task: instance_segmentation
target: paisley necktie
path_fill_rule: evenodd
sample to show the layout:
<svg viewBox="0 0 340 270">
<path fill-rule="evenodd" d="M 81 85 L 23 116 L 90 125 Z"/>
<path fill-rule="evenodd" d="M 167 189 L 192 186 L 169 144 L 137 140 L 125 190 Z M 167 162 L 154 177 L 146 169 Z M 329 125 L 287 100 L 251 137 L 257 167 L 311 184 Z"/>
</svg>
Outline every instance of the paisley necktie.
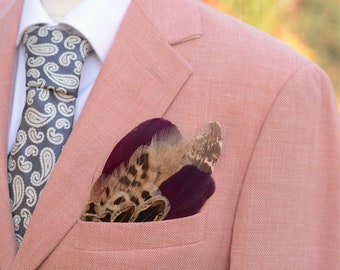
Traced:
<svg viewBox="0 0 340 270">
<path fill-rule="evenodd" d="M 10 192 L 13 219 L 17 242 L 19 246 L 27 229 L 36 204 L 67 139 L 72 129 L 75 106 L 75 101 L 77 97 L 81 71 L 86 55 L 91 49 L 89 42 L 81 37 L 66 31 L 59 30 L 45 25 L 36 25 L 27 29 L 23 37 L 26 61 L 26 103 L 24 108 L 20 125 L 17 132 L 15 144 L 11 150 L 8 159 L 9 188 Z"/>
</svg>

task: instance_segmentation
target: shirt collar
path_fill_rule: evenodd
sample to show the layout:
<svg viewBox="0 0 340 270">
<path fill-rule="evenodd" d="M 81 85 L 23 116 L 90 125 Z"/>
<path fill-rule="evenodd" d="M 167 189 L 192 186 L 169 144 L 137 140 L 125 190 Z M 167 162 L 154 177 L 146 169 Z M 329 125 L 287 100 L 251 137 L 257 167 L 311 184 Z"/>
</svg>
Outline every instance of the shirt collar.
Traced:
<svg viewBox="0 0 340 270">
<path fill-rule="evenodd" d="M 23 8 L 17 40 L 17 46 L 19 45 L 24 31 L 30 26 L 37 24 L 45 24 L 62 26 L 70 26 L 82 34 L 90 43 L 101 61 L 103 62 L 108 52 L 117 33 L 131 0 L 95 0 L 97 1 L 87 0 L 69 13 L 56 23 L 52 20 L 44 8 L 41 4 L 40 0 L 25 0 Z"/>
</svg>

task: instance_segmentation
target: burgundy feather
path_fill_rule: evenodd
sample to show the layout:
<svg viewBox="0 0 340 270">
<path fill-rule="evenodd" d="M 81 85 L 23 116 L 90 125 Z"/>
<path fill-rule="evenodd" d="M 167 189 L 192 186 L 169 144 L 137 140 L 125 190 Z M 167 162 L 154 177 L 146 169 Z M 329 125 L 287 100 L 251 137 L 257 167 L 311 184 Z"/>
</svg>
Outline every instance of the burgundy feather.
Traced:
<svg viewBox="0 0 340 270">
<path fill-rule="evenodd" d="M 205 202 L 215 191 L 215 184 L 213 178 L 208 174 L 203 172 L 194 166 L 185 166 L 178 172 L 172 176 L 159 187 L 163 195 L 169 200 L 171 207 L 169 212 L 165 219 L 174 219 L 189 216 L 198 213 Z"/>
<path fill-rule="evenodd" d="M 179 130 L 170 121 L 160 118 L 154 118 L 141 123 L 126 135 L 113 149 L 104 167 L 102 174 L 95 183 L 91 192 L 90 197 L 84 207 L 81 218 L 86 221 L 119 222 L 141 222 L 180 218 L 193 215 L 199 212 L 206 201 L 215 191 L 215 184 L 213 179 L 210 175 L 220 154 L 222 141 L 221 126 L 216 122 L 211 122 L 201 129 L 195 138 L 191 140 L 182 139 Z"/>
<path fill-rule="evenodd" d="M 123 163 L 126 165 L 132 155 L 137 149 L 139 147 L 143 145 L 149 145 L 152 139 L 152 137 L 161 132 L 165 132 L 171 128 L 177 129 L 176 126 L 169 121 L 161 118 L 154 118 L 143 122 L 140 124 L 131 131 L 122 139 L 119 142 L 114 148 L 111 153 L 103 169 L 102 174 L 106 175 L 110 174 Z M 177 134 L 180 134 L 179 130 Z"/>
</svg>

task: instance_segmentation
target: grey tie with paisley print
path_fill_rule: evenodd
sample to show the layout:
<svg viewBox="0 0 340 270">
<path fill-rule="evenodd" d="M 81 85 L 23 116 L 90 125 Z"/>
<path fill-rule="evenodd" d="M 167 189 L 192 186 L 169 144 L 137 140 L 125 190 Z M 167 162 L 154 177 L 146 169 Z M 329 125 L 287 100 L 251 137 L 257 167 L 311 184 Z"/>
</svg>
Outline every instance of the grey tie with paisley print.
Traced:
<svg viewBox="0 0 340 270">
<path fill-rule="evenodd" d="M 13 220 L 18 246 L 20 245 L 39 197 L 62 150 L 63 146 L 69 137 L 73 124 L 76 97 L 77 97 L 81 71 L 86 55 L 91 49 L 88 41 L 77 35 L 64 31 L 58 30 L 49 26 L 37 25 L 29 28 L 24 34 L 23 40 L 25 49 L 26 65 L 26 103 L 24 108 L 21 122 L 16 137 L 16 142 L 9 155 L 8 161 L 9 186 L 11 199 Z"/>
</svg>

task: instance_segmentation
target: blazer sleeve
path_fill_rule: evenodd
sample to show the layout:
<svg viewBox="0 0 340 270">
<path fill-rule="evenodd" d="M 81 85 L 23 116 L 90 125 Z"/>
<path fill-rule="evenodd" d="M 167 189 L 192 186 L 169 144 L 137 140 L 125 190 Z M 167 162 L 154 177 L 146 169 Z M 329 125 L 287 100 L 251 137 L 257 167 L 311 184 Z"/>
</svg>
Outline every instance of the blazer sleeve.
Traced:
<svg viewBox="0 0 340 270">
<path fill-rule="evenodd" d="M 235 219 L 231 252 L 231 269 L 278 269 L 340 269 L 340 140 L 339 115 L 333 87 L 324 72 L 315 65 L 309 63 L 295 72 L 285 84 L 275 99 L 265 120 L 253 152 L 243 184 Z"/>
</svg>

